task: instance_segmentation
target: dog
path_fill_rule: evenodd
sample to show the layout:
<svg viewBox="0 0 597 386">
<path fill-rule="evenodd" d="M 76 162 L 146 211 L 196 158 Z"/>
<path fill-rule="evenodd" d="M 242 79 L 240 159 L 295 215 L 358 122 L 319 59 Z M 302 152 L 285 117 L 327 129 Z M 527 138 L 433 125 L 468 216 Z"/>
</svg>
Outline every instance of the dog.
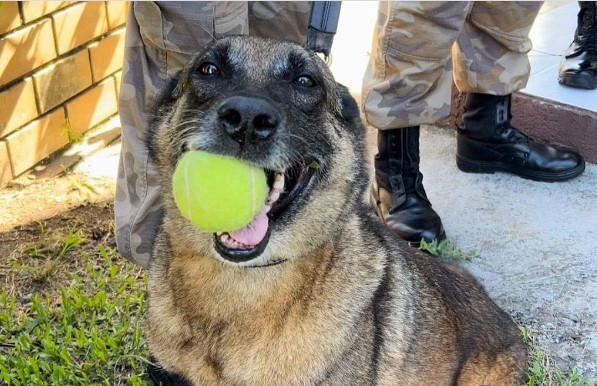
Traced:
<svg viewBox="0 0 597 386">
<path fill-rule="evenodd" d="M 524 381 L 526 352 L 520 331 L 512 319 L 491 300 L 478 282 L 463 269 L 399 244 L 365 202 L 370 173 L 365 158 L 365 130 L 357 104 L 344 86 L 337 84 L 323 59 L 296 43 L 235 36 L 217 40 L 194 57 L 163 92 L 157 104 L 148 139 L 149 152 L 157 166 L 163 192 L 164 217 L 153 247 L 149 271 L 149 304 L 145 320 L 145 332 L 149 348 L 172 384 L 207 385 L 519 385 Z M 211 234 L 201 232 L 179 213 L 173 198 L 171 179 L 179 158 L 194 149 L 235 157 L 265 170 L 270 190 L 261 214 L 242 230 Z"/>
</svg>

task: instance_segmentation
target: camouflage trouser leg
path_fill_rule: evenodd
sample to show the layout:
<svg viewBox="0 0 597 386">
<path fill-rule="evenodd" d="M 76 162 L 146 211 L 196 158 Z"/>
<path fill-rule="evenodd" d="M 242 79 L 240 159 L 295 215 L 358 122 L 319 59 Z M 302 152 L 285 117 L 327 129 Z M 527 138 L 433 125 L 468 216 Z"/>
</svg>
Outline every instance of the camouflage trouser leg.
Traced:
<svg viewBox="0 0 597 386">
<path fill-rule="evenodd" d="M 532 47 L 528 34 L 542 2 L 379 2 L 378 18 L 374 33 L 371 58 L 363 80 L 363 112 L 367 123 L 379 129 L 391 129 L 431 123 L 449 115 L 453 65 L 454 83 L 461 92 L 474 92 L 498 95 L 505 95 L 525 87 L 530 69 L 527 54 Z"/>
<path fill-rule="evenodd" d="M 170 77 L 180 70 L 193 54 L 199 51 L 214 39 L 233 34 L 250 34 L 259 36 L 294 40 L 302 44 L 306 43 L 307 29 L 310 12 L 310 2 L 283 2 L 279 3 L 261 2 L 139 2 L 132 3 L 127 26 L 123 72 L 120 99 L 120 113 L 122 128 L 122 144 L 115 202 L 115 218 L 117 233 L 117 246 L 120 253 L 127 258 L 143 266 L 148 267 L 150 251 L 161 217 L 160 186 L 155 167 L 148 155 L 145 143 L 151 109 L 156 95 Z"/>
</svg>

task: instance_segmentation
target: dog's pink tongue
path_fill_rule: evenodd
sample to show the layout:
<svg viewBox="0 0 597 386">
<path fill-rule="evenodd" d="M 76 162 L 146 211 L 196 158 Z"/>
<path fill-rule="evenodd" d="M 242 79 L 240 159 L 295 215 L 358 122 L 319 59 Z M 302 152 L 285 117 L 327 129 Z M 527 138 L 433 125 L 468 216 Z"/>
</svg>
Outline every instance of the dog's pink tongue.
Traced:
<svg viewBox="0 0 597 386">
<path fill-rule="evenodd" d="M 264 238 L 267 232 L 269 220 L 267 216 L 267 207 L 264 205 L 259 213 L 254 218 L 251 223 L 239 230 L 230 233 L 230 236 L 235 240 L 245 245 L 254 246 L 260 243 Z"/>
</svg>

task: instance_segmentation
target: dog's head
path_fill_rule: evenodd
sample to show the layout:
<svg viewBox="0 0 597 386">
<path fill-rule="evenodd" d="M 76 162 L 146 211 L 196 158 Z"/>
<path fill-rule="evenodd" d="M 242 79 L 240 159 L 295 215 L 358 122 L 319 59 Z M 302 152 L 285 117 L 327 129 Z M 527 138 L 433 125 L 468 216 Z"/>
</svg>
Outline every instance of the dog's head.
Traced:
<svg viewBox="0 0 597 386">
<path fill-rule="evenodd" d="M 264 266 L 298 258 L 312 252 L 330 240 L 350 215 L 349 211 L 360 198 L 367 180 L 364 153 L 364 128 L 360 120 L 358 107 L 346 88 L 336 83 L 326 64 L 315 54 L 294 43 L 236 36 L 216 41 L 194 57 L 179 74 L 159 100 L 149 137 L 150 153 L 158 166 L 162 184 L 165 209 L 165 230 L 176 235 L 176 240 L 184 250 L 243 266 Z M 270 187 L 265 218 L 254 219 L 263 234 L 232 230 L 219 234 L 206 234 L 199 231 L 178 212 L 172 197 L 171 176 L 179 159 L 188 150 L 200 150 L 235 157 L 266 170 Z"/>
</svg>

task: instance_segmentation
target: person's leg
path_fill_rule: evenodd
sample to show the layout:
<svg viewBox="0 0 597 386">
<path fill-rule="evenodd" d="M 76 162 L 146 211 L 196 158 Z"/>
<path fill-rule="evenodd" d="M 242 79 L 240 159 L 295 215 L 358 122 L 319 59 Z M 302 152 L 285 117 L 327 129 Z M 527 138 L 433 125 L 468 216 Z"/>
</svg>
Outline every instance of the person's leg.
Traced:
<svg viewBox="0 0 597 386">
<path fill-rule="evenodd" d="M 249 1 L 248 6 L 249 30 L 249 35 L 275 39 L 282 39 L 294 41 L 302 45 L 306 44 L 311 7 L 311 2 L 305 1 L 274 1 L 270 2 L 258 1 Z"/>
<path fill-rule="evenodd" d="M 457 140 L 457 165 L 463 172 L 490 173 L 497 171 L 506 171 L 526 178 L 543 181 L 560 181 L 578 176 L 584 169 L 584 162 L 578 153 L 554 148 L 534 141 L 512 126 L 510 109 L 512 93 L 525 87 L 530 73 L 530 66 L 527 55 L 532 47 L 528 34 L 542 3 L 525 1 L 501 3 L 497 2 L 476 2 L 453 50 L 454 66 L 454 80 L 459 91 L 465 94 L 465 112 L 463 116 L 463 125 L 459 129 Z"/>
<path fill-rule="evenodd" d="M 558 80 L 560 84 L 566 85 L 572 87 L 587 89 L 597 89 L 597 1 L 579 1 L 580 10 L 577 17 L 577 27 L 575 32 L 573 41 L 568 48 L 560 64 Z"/>
<path fill-rule="evenodd" d="M 225 2 L 167 2 L 163 3 L 139 2 L 131 4 L 125 42 L 125 56 L 120 97 L 120 113 L 122 129 L 122 145 L 115 202 L 115 218 L 117 233 L 117 246 L 120 253 L 127 258 L 147 268 L 152 244 L 161 220 L 160 186 L 155 167 L 148 154 L 145 143 L 154 98 L 170 76 L 175 74 L 192 55 L 218 37 L 228 34 L 248 34 L 247 8 L 245 3 Z"/>
<path fill-rule="evenodd" d="M 451 45 L 456 40 L 471 6 L 469 2 L 380 2 L 370 61 L 363 80 L 363 112 L 367 124 L 378 129 L 378 152 L 375 158 L 375 173 L 371 194 L 372 203 L 385 224 L 401 238 L 415 244 L 423 238 L 428 241 L 445 238 L 445 233 L 440 218 L 432 208 L 422 184 L 423 177 L 419 169 L 419 125 L 432 123 L 449 115 L 452 82 Z"/>
</svg>

